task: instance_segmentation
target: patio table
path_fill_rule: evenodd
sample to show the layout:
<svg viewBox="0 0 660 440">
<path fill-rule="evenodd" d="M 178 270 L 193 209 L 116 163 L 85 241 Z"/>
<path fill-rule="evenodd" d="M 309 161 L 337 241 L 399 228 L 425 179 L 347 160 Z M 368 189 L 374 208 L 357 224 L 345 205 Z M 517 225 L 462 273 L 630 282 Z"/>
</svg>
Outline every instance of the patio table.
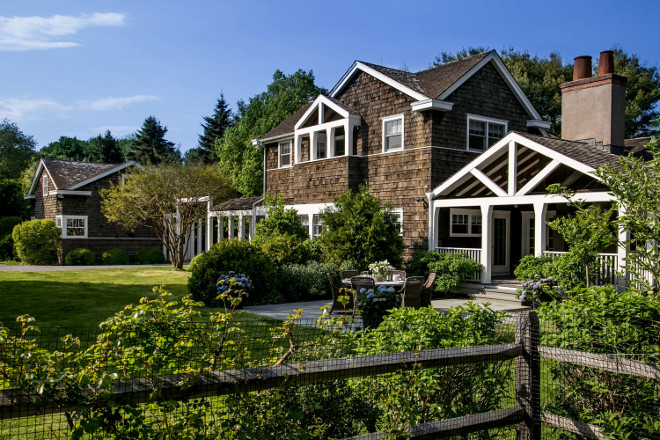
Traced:
<svg viewBox="0 0 660 440">
<path fill-rule="evenodd" d="M 398 281 L 375 281 L 376 288 L 377 287 L 383 285 L 383 286 L 390 287 L 400 288 L 401 287 L 405 284 L 405 279 L 402 279 Z M 351 280 L 350 278 L 346 278 L 341 280 L 343 285 L 350 287 L 351 285 Z"/>
</svg>

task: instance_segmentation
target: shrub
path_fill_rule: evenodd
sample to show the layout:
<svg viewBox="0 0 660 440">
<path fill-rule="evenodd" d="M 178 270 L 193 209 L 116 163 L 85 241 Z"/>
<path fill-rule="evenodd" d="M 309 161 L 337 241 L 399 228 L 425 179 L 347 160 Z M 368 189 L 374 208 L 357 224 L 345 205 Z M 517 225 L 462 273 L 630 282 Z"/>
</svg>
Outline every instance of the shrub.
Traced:
<svg viewBox="0 0 660 440">
<path fill-rule="evenodd" d="M 400 294 L 396 292 L 394 288 L 380 285 L 376 290 L 362 288 L 357 294 L 356 308 L 360 311 L 360 314 L 367 325 L 374 327 L 381 323 L 383 318 L 389 310 L 397 308 L 401 306 L 401 298 Z"/>
<path fill-rule="evenodd" d="M 586 284 L 586 271 L 584 263 L 578 256 L 569 253 L 553 259 L 551 263 L 547 264 L 544 268 L 547 273 L 546 275 L 554 277 L 565 290 L 571 290 L 577 287 L 584 287 Z"/>
<path fill-rule="evenodd" d="M 517 266 L 514 270 L 514 275 L 517 280 L 524 281 L 532 280 L 537 275 L 545 276 L 547 271 L 546 266 L 553 262 L 553 257 L 550 256 L 536 257 L 532 255 L 527 255 L 522 258 Z"/>
<path fill-rule="evenodd" d="M 283 266 L 279 271 L 278 275 L 280 286 L 279 291 L 286 302 L 293 302 L 331 297 L 331 292 L 326 273 L 335 273 L 337 269 L 333 264 L 311 261 L 306 264 L 294 264 Z"/>
<path fill-rule="evenodd" d="M 414 254 L 410 267 L 412 272 L 417 275 L 427 276 L 431 273 L 436 273 L 436 280 L 434 286 L 434 291 L 446 293 L 455 291 L 463 282 L 472 278 L 476 272 L 481 270 L 482 265 L 461 254 L 457 254 L 441 253 L 437 251 L 427 251 Z"/>
<path fill-rule="evenodd" d="M 604 354 L 620 353 L 624 356 L 634 354 L 633 360 L 660 363 L 660 303 L 655 296 L 628 291 L 619 292 L 615 287 L 594 287 L 574 290 L 574 296 L 561 302 L 545 303 L 539 310 L 540 320 L 556 331 L 542 332 L 541 345 Z M 601 425 L 608 438 L 652 438 L 652 433 L 657 433 L 659 428 L 657 413 L 648 409 L 657 407 L 657 381 L 630 377 L 601 370 L 561 363 L 548 363 L 553 383 L 560 383 L 571 392 L 548 402 L 549 412 L 559 415 Z"/>
<path fill-rule="evenodd" d="M 45 219 L 40 220 L 33 220 L 24 222 L 17 225 L 13 228 L 12 236 L 16 253 L 21 261 L 28 264 L 42 264 L 44 265 L 55 264 L 59 262 L 61 249 L 61 230 L 58 228 L 53 220 Z"/>
<path fill-rule="evenodd" d="M 305 241 L 301 241 L 299 238 L 289 234 L 275 235 L 263 238 L 254 242 L 258 246 L 262 249 L 265 254 L 269 256 L 278 268 L 287 264 L 302 264 L 309 260 L 309 248 L 305 245 Z"/>
<path fill-rule="evenodd" d="M 107 265 L 126 265 L 130 263 L 129 258 L 125 251 L 118 249 L 110 249 L 102 254 L 102 264 Z"/>
<path fill-rule="evenodd" d="M 71 251 L 66 255 L 65 262 L 66 265 L 91 265 L 95 263 L 95 258 L 94 254 L 91 250 L 83 248 L 79 248 Z"/>
<path fill-rule="evenodd" d="M 15 258 L 14 247 L 14 242 L 12 236 L 13 227 L 22 222 L 21 217 L 2 217 L 0 220 L 0 260 L 10 260 Z"/>
<path fill-rule="evenodd" d="M 148 247 L 140 250 L 135 257 L 135 261 L 139 264 L 163 264 L 167 262 L 163 253 L 162 249 L 154 247 Z"/>
<path fill-rule="evenodd" d="M 216 306 L 222 304 L 217 301 L 216 283 L 221 274 L 231 271 L 246 274 L 252 281 L 254 287 L 252 292 L 243 301 L 243 305 L 263 304 L 267 302 L 282 301 L 276 297 L 276 269 L 271 259 L 258 247 L 247 241 L 240 241 L 236 239 L 231 240 L 223 240 L 213 245 L 209 251 L 200 255 L 196 258 L 195 263 L 191 268 L 191 275 L 188 281 L 188 289 L 196 301 L 203 301 L 208 306 Z"/>
</svg>

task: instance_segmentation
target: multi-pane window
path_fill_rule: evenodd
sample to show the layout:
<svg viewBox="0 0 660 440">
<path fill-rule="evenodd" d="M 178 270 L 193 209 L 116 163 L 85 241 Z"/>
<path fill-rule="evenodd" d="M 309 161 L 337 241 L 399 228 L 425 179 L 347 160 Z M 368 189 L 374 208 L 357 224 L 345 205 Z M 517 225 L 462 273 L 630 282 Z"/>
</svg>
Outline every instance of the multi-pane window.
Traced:
<svg viewBox="0 0 660 440">
<path fill-rule="evenodd" d="M 345 155 L 345 136 L 344 127 L 339 127 L 335 129 L 334 136 L 334 152 L 335 156 L 341 156 Z"/>
<path fill-rule="evenodd" d="M 395 150 L 403 149 L 403 115 L 396 116 L 383 119 L 383 149 L 385 152 Z"/>
<path fill-rule="evenodd" d="M 303 227 L 307 232 L 309 235 L 309 215 L 307 214 L 299 215 L 301 224 Z"/>
<path fill-rule="evenodd" d="M 43 197 L 49 196 L 48 195 L 49 190 L 48 185 L 48 178 L 47 176 L 43 176 L 42 183 L 42 193 Z"/>
<path fill-rule="evenodd" d="M 488 148 L 505 136 L 507 130 L 507 126 L 506 122 L 479 118 L 471 116 L 468 119 L 468 149 L 475 151 L 482 151 Z"/>
<path fill-rule="evenodd" d="M 480 236 L 482 232 L 482 218 L 479 211 L 460 210 L 455 210 L 451 209 L 451 221 L 450 236 Z"/>
<path fill-rule="evenodd" d="M 56 226 L 62 229 L 62 238 L 87 238 L 88 233 L 87 224 L 88 216 L 56 216 Z"/>
<path fill-rule="evenodd" d="M 316 136 L 316 159 L 321 159 L 327 157 L 327 136 L 326 132 L 318 132 Z"/>
<path fill-rule="evenodd" d="M 279 167 L 291 166 L 291 147 L 292 141 L 283 142 L 279 143 Z"/>
<path fill-rule="evenodd" d="M 392 213 L 396 216 L 398 225 L 399 225 L 399 235 L 403 235 L 403 209 L 401 208 L 396 208 L 392 210 Z"/>
<path fill-rule="evenodd" d="M 312 234 L 313 238 L 317 238 L 320 236 L 322 229 L 323 225 L 322 220 L 320 214 L 314 214 L 312 217 L 312 228 L 313 226 Z"/>
</svg>

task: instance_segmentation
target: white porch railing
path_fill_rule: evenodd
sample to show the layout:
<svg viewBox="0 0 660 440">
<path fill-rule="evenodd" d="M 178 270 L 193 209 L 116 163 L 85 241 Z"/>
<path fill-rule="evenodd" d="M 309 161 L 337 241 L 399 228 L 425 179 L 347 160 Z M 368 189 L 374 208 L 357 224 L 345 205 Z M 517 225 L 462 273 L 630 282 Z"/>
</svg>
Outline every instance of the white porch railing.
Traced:
<svg viewBox="0 0 660 440">
<path fill-rule="evenodd" d="M 435 250 L 443 254 L 447 253 L 460 254 L 465 256 L 478 263 L 481 263 L 481 248 L 467 248 L 445 247 L 436 247 Z M 481 282 L 481 271 L 476 271 L 473 277 L 470 281 Z"/>
<path fill-rule="evenodd" d="M 597 259 L 597 267 L 592 270 L 592 274 L 595 278 L 595 285 L 601 285 L 609 284 L 616 285 L 617 283 L 617 273 L 619 269 L 618 255 L 615 253 L 599 253 Z M 550 251 L 544 251 L 544 256 L 550 256 L 554 258 L 558 257 L 567 253 L 568 252 Z"/>
</svg>

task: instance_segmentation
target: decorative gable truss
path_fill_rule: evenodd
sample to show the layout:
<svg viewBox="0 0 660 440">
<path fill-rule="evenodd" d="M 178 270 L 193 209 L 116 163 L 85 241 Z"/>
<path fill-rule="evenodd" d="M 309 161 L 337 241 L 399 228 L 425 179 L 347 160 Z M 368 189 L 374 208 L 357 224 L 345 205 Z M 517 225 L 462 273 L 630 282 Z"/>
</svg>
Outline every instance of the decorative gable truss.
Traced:
<svg viewBox="0 0 660 440">
<path fill-rule="evenodd" d="M 594 168 L 534 141 L 518 133 L 511 133 L 496 144 L 438 187 L 428 194 L 437 206 L 448 204 L 470 206 L 479 205 L 487 199 L 495 197 L 507 199 L 499 202 L 490 199 L 488 203 L 503 204 L 529 203 L 530 197 L 547 197 L 546 188 L 550 183 L 557 183 L 580 192 L 580 198 L 594 198 L 588 194 L 594 192 L 598 193 L 607 192 L 607 189 L 594 174 Z M 595 197 L 602 199 L 602 194 Z"/>
<path fill-rule="evenodd" d="M 361 116 L 336 100 L 320 94 L 295 125 L 294 140 L 294 163 L 302 163 L 302 145 L 309 145 L 310 151 L 309 160 L 316 160 L 334 157 L 353 155 L 353 129 L 361 124 Z"/>
</svg>

